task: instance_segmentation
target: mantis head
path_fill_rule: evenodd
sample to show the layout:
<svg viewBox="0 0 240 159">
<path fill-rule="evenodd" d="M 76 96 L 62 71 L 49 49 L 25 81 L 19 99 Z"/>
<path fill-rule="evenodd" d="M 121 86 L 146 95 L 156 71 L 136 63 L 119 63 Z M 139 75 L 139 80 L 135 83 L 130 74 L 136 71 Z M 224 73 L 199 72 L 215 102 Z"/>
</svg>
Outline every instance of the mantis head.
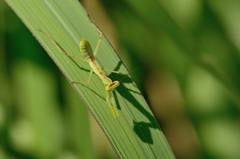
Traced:
<svg viewBox="0 0 240 159">
<path fill-rule="evenodd" d="M 116 88 L 117 87 L 120 85 L 119 81 L 115 81 L 113 82 L 106 87 L 106 91 L 114 91 Z"/>
</svg>

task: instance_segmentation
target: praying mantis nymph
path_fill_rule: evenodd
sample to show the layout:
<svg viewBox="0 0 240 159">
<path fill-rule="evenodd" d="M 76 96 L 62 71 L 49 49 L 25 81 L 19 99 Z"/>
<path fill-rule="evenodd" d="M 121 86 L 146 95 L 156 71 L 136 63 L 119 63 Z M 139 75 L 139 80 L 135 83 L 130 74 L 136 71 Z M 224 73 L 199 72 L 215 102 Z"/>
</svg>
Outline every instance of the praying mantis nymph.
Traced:
<svg viewBox="0 0 240 159">
<path fill-rule="evenodd" d="M 89 42 L 85 39 L 81 39 L 79 47 L 80 47 L 80 51 L 83 57 L 84 58 L 80 58 L 69 54 L 63 51 L 51 37 L 47 34 L 41 30 L 39 28 L 38 30 L 47 36 L 53 43 L 59 51 L 63 54 L 77 59 L 83 61 L 88 62 L 91 68 L 90 74 L 87 82 L 80 80 L 75 80 L 71 82 L 74 83 L 78 81 L 83 82 L 87 84 L 89 84 L 93 72 L 98 76 L 99 76 L 105 86 L 106 98 L 107 105 L 110 111 L 114 118 L 118 117 L 119 115 L 114 97 L 112 93 L 120 84 L 120 83 L 121 82 L 117 81 L 112 82 L 112 80 L 106 76 L 103 72 L 104 69 L 100 67 L 98 63 L 95 58 L 103 35 L 101 31 L 93 24 L 91 23 L 100 33 L 100 36 L 96 47 L 94 52 L 93 52 Z M 128 75 L 129 74 L 125 74 L 115 71 L 106 70 L 104 71 L 109 71 L 115 73 L 126 75 Z"/>
</svg>

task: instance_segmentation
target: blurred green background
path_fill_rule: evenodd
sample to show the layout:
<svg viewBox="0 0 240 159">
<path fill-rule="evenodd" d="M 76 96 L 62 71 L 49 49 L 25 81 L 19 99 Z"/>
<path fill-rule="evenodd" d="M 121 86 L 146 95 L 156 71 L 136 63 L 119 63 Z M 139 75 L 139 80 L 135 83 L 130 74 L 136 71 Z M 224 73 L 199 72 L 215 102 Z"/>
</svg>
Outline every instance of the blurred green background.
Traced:
<svg viewBox="0 0 240 159">
<path fill-rule="evenodd" d="M 202 0 L 151 0 L 147 1 L 127 0 L 120 1 L 102 0 L 87 0 L 81 1 L 85 8 L 116 50 L 130 72 L 136 68 L 132 75 L 138 86 L 150 105 L 177 159 L 236 159 L 240 158 L 240 52 L 240 0 L 234 0 L 225 1 L 221 0 L 210 1 Z M 43 49 L 17 16 L 5 2 L 0 1 L 0 145 L 0 159 L 17 158 L 71 159 L 84 158 L 117 158 L 113 150 L 101 130 L 68 82 Z"/>
</svg>

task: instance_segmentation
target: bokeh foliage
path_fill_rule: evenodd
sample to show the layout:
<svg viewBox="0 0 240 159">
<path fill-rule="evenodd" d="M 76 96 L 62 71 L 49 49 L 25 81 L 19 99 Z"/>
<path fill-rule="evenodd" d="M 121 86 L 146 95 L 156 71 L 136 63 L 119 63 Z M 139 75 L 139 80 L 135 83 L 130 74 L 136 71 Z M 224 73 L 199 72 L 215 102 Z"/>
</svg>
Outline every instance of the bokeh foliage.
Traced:
<svg viewBox="0 0 240 159">
<path fill-rule="evenodd" d="M 65 78 L 46 53 L 26 27 L 6 3 L 1 1 L 1 41 L 1 93 L 0 97 L 1 123 L 1 141 L 0 150 L 1 148 L 0 158 L 78 158 L 77 155 L 86 158 L 94 158 L 94 154 L 87 111 L 85 107 L 74 91 L 69 85 Z"/>
<path fill-rule="evenodd" d="M 185 0 L 181 1 L 174 0 L 166 1 L 157 0 L 153 1 L 146 1 L 128 0 L 115 2 L 108 0 L 100 0 L 103 9 L 111 20 L 117 32 L 118 50 L 126 60 L 132 68 L 139 67 L 141 71 L 135 77 L 138 84 L 144 90 L 150 104 L 161 125 L 166 136 L 177 158 L 237 158 L 240 156 L 239 152 L 240 144 L 238 135 L 240 131 L 239 127 L 240 55 L 239 57 L 240 39 L 239 23 L 240 7 L 240 2 L 235 0 L 227 1 L 218 0 L 216 1 Z M 89 12 L 94 16 L 94 10 Z M 100 17 L 95 14 L 96 18 Z"/>
</svg>

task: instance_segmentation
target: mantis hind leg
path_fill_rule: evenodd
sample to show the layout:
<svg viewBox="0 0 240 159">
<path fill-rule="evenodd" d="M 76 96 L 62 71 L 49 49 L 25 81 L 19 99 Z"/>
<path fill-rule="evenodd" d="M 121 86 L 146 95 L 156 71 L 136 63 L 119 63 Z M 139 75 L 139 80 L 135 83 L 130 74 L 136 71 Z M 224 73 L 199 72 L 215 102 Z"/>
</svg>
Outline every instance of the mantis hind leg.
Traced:
<svg viewBox="0 0 240 159">
<path fill-rule="evenodd" d="M 97 53 L 101 40 L 103 35 L 102 32 L 101 32 L 97 45 L 94 51 L 94 55 L 93 53 L 94 57 L 95 57 Z"/>
<path fill-rule="evenodd" d="M 59 46 L 53 39 L 52 37 L 51 37 L 46 33 L 39 29 L 38 30 L 47 36 L 52 42 L 61 53 L 70 57 L 76 58 L 76 59 L 87 62 L 87 60 L 77 57 L 73 55 L 68 54 L 68 53 L 63 51 Z"/>
<path fill-rule="evenodd" d="M 82 80 L 75 80 L 71 82 L 72 84 L 78 82 L 82 82 L 88 84 L 90 83 L 91 77 L 93 73 L 93 69 L 91 69 L 89 76 L 88 81 L 86 82 Z"/>
<path fill-rule="evenodd" d="M 102 31 L 92 22 L 89 14 L 87 14 L 88 19 L 91 24 L 92 25 L 98 30 L 100 34 L 98 42 L 94 51 L 94 58 L 96 56 L 100 43 L 103 35 Z"/>
</svg>

